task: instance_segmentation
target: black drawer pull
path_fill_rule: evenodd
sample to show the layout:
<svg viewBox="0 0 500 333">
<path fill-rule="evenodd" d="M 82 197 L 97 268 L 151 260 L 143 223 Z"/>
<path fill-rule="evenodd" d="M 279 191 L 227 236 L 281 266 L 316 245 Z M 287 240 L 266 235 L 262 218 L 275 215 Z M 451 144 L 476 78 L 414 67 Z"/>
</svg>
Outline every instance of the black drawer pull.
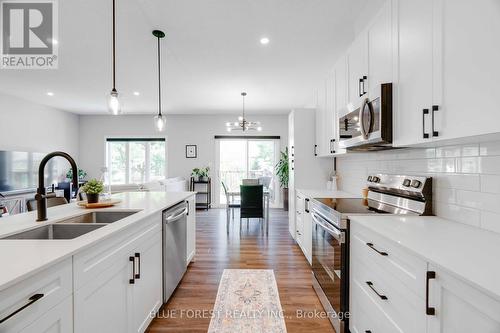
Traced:
<svg viewBox="0 0 500 333">
<path fill-rule="evenodd" d="M 377 292 L 377 290 L 373 287 L 373 283 L 370 281 L 366 281 L 366 283 L 370 288 L 371 289 L 372 289 L 377 296 L 383 300 L 388 300 L 387 296 L 381 294 Z"/>
<path fill-rule="evenodd" d="M 429 281 L 436 278 L 436 273 L 433 271 L 427 271 L 426 276 L 426 314 L 432 316 L 436 315 L 435 314 L 435 308 L 429 306 Z"/>
<path fill-rule="evenodd" d="M 432 135 L 433 137 L 437 137 L 439 136 L 439 132 L 435 130 L 435 112 L 439 110 L 439 106 L 437 105 L 433 105 L 432 108 Z"/>
<path fill-rule="evenodd" d="M 28 299 L 28 303 L 14 311 L 5 317 L 1 319 L 0 320 L 0 324 L 1 324 L 25 309 L 45 296 L 44 295 L 44 294 L 39 293 L 41 294 L 35 294 Z"/>
<path fill-rule="evenodd" d="M 366 245 L 379 254 L 383 256 L 388 256 L 388 253 L 383 251 L 379 251 L 379 250 L 375 248 L 373 243 L 368 242 L 367 244 L 366 242 Z"/>
<path fill-rule="evenodd" d="M 367 76 L 363 76 L 362 81 L 362 96 L 368 93 L 367 92 L 365 89 L 365 81 L 367 80 Z"/>
<path fill-rule="evenodd" d="M 360 98 L 361 96 L 362 98 L 363 94 L 361 86 L 363 84 L 363 80 L 361 77 L 359 80 L 358 87 L 358 92 Z"/>
<path fill-rule="evenodd" d="M 135 258 L 139 259 L 138 260 L 138 271 L 135 275 L 136 280 L 137 279 L 140 279 L 141 269 L 141 262 L 140 253 L 135 253 Z"/>
<path fill-rule="evenodd" d="M 423 137 L 424 139 L 428 139 L 429 138 L 429 134 L 425 132 L 425 116 L 429 114 L 429 109 L 423 109 L 423 115 L 422 117 L 423 121 L 422 119 L 423 125 L 422 123 L 423 129 Z"/>
<path fill-rule="evenodd" d="M 134 284 L 135 282 L 135 275 L 136 277 L 135 268 L 135 257 L 130 255 L 129 260 L 132 264 L 133 269 L 132 272 L 132 277 L 133 278 L 129 279 L 129 284 Z"/>
</svg>

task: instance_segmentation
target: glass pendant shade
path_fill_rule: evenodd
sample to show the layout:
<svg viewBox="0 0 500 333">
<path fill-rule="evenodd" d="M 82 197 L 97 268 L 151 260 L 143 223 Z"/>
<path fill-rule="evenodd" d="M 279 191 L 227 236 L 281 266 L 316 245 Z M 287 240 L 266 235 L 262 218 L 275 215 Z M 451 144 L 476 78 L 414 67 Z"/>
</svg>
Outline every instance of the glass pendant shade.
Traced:
<svg viewBox="0 0 500 333">
<path fill-rule="evenodd" d="M 154 117 L 154 123 L 156 131 L 161 132 L 163 132 L 165 128 L 166 124 L 166 117 L 163 115 L 159 114 Z"/>
<path fill-rule="evenodd" d="M 113 89 L 110 94 L 108 98 L 108 109 L 110 113 L 114 115 L 118 115 L 122 113 L 121 106 L 121 104 L 118 97 L 118 92 L 114 89 Z"/>
</svg>

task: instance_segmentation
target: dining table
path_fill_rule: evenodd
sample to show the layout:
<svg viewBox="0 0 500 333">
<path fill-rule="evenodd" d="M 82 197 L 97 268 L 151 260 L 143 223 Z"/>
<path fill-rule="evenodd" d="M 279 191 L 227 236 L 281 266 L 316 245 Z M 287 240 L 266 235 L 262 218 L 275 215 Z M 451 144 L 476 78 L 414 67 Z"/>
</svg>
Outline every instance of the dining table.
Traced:
<svg viewBox="0 0 500 333">
<path fill-rule="evenodd" d="M 269 215 L 270 197 L 270 193 L 269 189 L 264 189 L 263 193 L 265 217 L 265 223 L 266 233 L 268 233 L 269 225 Z M 227 193 L 232 203 L 233 201 L 234 203 L 234 198 L 237 197 L 241 197 L 241 192 L 239 191 L 228 191 Z"/>
</svg>

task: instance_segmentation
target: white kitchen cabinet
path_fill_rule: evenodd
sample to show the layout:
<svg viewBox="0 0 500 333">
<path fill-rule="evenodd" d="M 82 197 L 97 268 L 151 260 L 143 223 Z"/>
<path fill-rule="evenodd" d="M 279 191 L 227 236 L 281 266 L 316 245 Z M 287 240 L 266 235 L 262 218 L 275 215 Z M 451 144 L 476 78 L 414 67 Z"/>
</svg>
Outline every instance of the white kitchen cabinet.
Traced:
<svg viewBox="0 0 500 333">
<path fill-rule="evenodd" d="M 151 320 L 151 312 L 158 310 L 162 303 L 162 231 L 161 212 L 150 217 L 137 227 L 122 233 L 96 246 L 74 256 L 75 289 L 74 294 L 74 332 L 143 332 Z"/>
<path fill-rule="evenodd" d="M 187 266 L 193 260 L 196 252 L 196 198 L 197 197 L 193 196 L 187 199 L 188 205 L 188 209 L 189 209 L 187 217 L 187 252 L 186 250 L 187 256 Z"/>
<path fill-rule="evenodd" d="M 394 146 L 405 146 L 425 142 L 432 138 L 431 125 L 432 106 L 436 104 L 439 97 L 433 88 L 434 76 L 438 77 L 437 73 L 438 69 L 433 67 L 435 46 L 435 28 L 434 24 L 437 14 L 435 9 L 437 1 L 431 0 L 414 1 L 410 0 L 399 0 L 394 2 L 394 12 L 399 23 L 398 28 L 397 48 L 399 69 L 397 82 L 394 87 L 395 91 L 395 111 Z"/>
<path fill-rule="evenodd" d="M 346 54 L 348 77 L 348 101 L 347 106 L 350 111 L 352 111 L 360 107 L 362 99 L 366 97 L 367 91 L 367 82 L 368 68 L 367 49 L 368 41 L 366 31 L 364 31 L 358 35 L 351 45 Z"/>
<path fill-rule="evenodd" d="M 429 307 L 434 308 L 435 314 L 427 316 L 428 320 L 427 333 L 467 333 L 471 332 L 492 333 L 500 332 L 500 301 L 492 298 L 454 276 L 439 268 L 429 264 L 429 271 L 435 272 L 435 278 L 429 280 Z"/>
<path fill-rule="evenodd" d="M 325 118 L 327 117 L 327 80 L 322 80 L 318 86 L 316 93 L 317 99 L 315 114 L 315 155 L 321 157 L 328 155 L 329 147 L 328 139 L 327 138 Z"/>
<path fill-rule="evenodd" d="M 297 192 L 295 205 L 296 209 L 295 213 L 296 219 L 296 240 L 302 251 L 304 255 L 310 264 L 312 263 L 312 218 L 309 210 L 310 198 L 299 192 Z"/>
<path fill-rule="evenodd" d="M 336 121 L 335 96 L 336 84 L 335 75 L 336 77 L 335 68 L 329 72 L 325 82 L 326 96 L 326 103 L 325 112 L 323 120 L 325 130 L 323 140 L 327 150 L 323 152 L 325 156 L 330 156 L 335 154 L 336 145 L 335 145 L 338 140 L 336 132 Z"/>
<path fill-rule="evenodd" d="M 69 258 L 57 264 L 42 271 L 31 277 L 16 284 L 11 287 L 0 292 L 0 318 L 3 322 L 0 325 L 0 332 L 73 332 L 72 303 L 72 274 L 71 259 Z"/>
<path fill-rule="evenodd" d="M 335 110 L 336 114 L 335 118 L 336 126 L 338 126 L 338 118 L 348 113 L 347 105 L 348 97 L 347 60 L 345 56 L 342 56 L 336 64 L 335 67 Z"/>
<path fill-rule="evenodd" d="M 290 112 L 288 120 L 289 129 L 288 134 L 289 145 L 288 149 L 289 155 L 289 231 L 293 238 L 296 239 L 296 201 L 297 189 L 316 188 L 325 188 L 332 166 L 331 160 L 324 158 L 315 158 L 315 133 L 316 123 L 315 118 L 316 114 L 314 109 L 295 109 Z"/>
</svg>

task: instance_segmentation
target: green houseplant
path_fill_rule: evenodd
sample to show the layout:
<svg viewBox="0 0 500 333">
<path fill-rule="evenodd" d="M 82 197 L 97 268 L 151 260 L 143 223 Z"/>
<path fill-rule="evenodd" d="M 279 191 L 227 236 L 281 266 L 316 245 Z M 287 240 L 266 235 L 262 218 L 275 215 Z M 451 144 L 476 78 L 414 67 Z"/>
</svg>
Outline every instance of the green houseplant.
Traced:
<svg viewBox="0 0 500 333">
<path fill-rule="evenodd" d="M 191 174 L 194 179 L 201 181 L 206 181 L 208 180 L 210 168 L 208 167 L 204 167 L 206 168 L 195 168 L 193 169 Z"/>
<path fill-rule="evenodd" d="M 283 196 L 284 204 L 283 206 L 285 211 L 288 211 L 288 193 L 289 171 L 288 148 L 280 153 L 280 158 L 278 162 L 275 167 L 277 177 L 278 177 L 281 186 L 283 190 Z"/>
<path fill-rule="evenodd" d="M 100 193 L 102 193 L 104 189 L 104 185 L 103 182 L 96 179 L 92 179 L 83 185 L 82 190 L 86 195 L 88 204 L 89 203 L 96 203 L 99 201 L 99 197 Z"/>
</svg>

